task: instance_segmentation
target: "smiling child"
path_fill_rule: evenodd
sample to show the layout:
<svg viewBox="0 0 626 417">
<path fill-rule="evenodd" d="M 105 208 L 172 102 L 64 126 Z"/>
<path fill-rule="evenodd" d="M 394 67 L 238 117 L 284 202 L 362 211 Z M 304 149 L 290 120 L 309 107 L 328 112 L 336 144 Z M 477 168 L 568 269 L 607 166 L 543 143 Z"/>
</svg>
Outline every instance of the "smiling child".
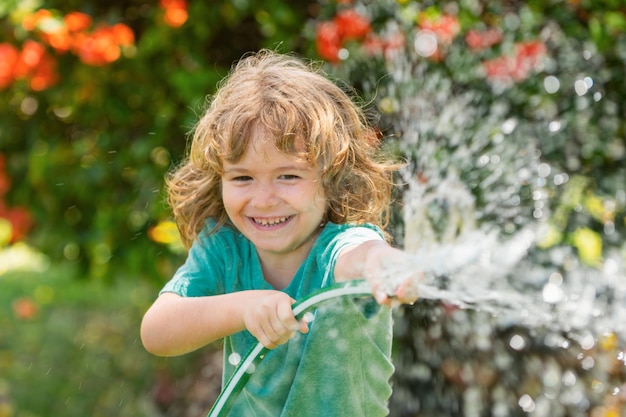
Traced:
<svg viewBox="0 0 626 417">
<path fill-rule="evenodd" d="M 232 416 L 378 417 L 388 415 L 387 402 L 390 395 L 392 324 L 390 306 L 393 299 L 409 303 L 416 300 L 410 285 L 420 274 L 409 270 L 394 294 L 379 292 L 387 266 L 407 262 L 410 255 L 388 244 L 384 230 L 390 203 L 394 172 L 399 166 L 381 157 L 362 111 L 346 93 L 321 72 L 297 58 L 264 50 L 243 58 L 232 70 L 195 128 L 188 158 L 168 178 L 169 201 L 188 253 L 187 259 L 164 288 L 144 317 L 141 328 L 142 341 L 148 351 L 161 356 L 181 355 L 222 339 L 224 344 L 224 382 L 232 375 L 235 366 L 227 359 L 245 355 L 258 341 L 270 350 L 250 379 L 230 411 Z M 331 307 L 318 309 L 312 322 L 297 321 L 292 311 L 293 301 L 334 283 L 357 279 L 367 279 L 378 302 L 344 300 Z"/>
</svg>

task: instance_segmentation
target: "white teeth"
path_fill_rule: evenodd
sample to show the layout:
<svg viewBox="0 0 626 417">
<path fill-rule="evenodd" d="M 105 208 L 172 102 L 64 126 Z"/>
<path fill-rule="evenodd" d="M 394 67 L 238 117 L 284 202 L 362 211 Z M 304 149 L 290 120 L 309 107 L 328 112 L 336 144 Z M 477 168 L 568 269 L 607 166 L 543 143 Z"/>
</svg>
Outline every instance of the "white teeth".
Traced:
<svg viewBox="0 0 626 417">
<path fill-rule="evenodd" d="M 284 222 L 288 220 L 290 218 L 288 217 L 280 217 L 282 218 L 266 219 L 261 219 L 253 218 L 254 222 L 261 225 L 266 226 L 270 226 L 279 224 Z"/>
</svg>

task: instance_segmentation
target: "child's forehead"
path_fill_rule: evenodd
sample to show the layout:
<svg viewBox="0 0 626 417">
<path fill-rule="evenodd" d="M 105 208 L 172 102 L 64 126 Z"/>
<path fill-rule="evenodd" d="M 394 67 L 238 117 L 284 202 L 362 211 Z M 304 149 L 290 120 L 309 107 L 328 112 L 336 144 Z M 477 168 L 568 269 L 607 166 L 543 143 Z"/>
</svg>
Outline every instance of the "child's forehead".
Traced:
<svg viewBox="0 0 626 417">
<path fill-rule="evenodd" d="M 293 147 L 281 147 L 282 139 L 265 136 L 263 137 L 251 138 L 246 147 L 244 153 L 252 152 L 258 155 L 266 161 L 269 162 L 278 157 L 285 157 L 300 161 L 305 161 L 306 159 L 303 155 L 305 154 L 306 148 L 304 140 L 296 138 L 293 138 Z"/>
<path fill-rule="evenodd" d="M 250 149 L 254 151 L 259 151 L 273 148 L 288 153 L 304 153 L 307 149 L 306 141 L 303 137 L 295 132 L 272 132 L 272 130 L 263 126 L 259 123 L 255 123 L 250 131 L 247 143 L 246 150 Z"/>
<path fill-rule="evenodd" d="M 251 173 L 272 173 L 289 171 L 292 172 L 309 172 L 320 169 L 319 164 L 308 158 L 306 154 L 294 150 L 284 149 L 280 149 L 274 141 L 270 139 L 263 140 L 249 143 L 241 155 L 233 159 L 224 158 L 222 167 L 225 172 L 245 171 Z"/>
<path fill-rule="evenodd" d="M 301 133 L 280 129 L 267 125 L 258 118 L 238 130 L 239 134 L 224 135 L 222 144 L 214 143 L 219 148 L 217 152 L 222 162 L 235 163 L 240 162 L 242 158 L 247 159 L 252 156 L 256 158 L 262 163 L 270 162 L 272 158 L 282 159 L 286 157 L 295 162 L 304 162 L 309 165 L 315 165 L 316 158 L 311 152 L 311 147 L 307 142 L 307 138 Z"/>
</svg>

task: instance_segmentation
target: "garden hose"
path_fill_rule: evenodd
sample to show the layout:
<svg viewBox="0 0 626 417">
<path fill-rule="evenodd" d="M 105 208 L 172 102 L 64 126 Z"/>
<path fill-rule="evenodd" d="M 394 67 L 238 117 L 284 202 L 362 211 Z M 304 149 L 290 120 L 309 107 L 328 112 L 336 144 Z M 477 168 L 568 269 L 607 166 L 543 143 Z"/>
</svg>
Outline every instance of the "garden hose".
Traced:
<svg viewBox="0 0 626 417">
<path fill-rule="evenodd" d="M 237 397 L 247 382 L 252 372 L 264 357 L 268 349 L 258 342 L 246 355 L 237 367 L 215 402 L 207 417 L 222 417 L 226 416 Z M 337 298 L 348 297 L 356 298 L 354 297 L 372 296 L 370 285 L 364 280 L 357 280 L 336 284 L 320 289 L 293 304 L 293 312 L 298 321 L 307 313 L 318 308 L 326 302 Z"/>
</svg>

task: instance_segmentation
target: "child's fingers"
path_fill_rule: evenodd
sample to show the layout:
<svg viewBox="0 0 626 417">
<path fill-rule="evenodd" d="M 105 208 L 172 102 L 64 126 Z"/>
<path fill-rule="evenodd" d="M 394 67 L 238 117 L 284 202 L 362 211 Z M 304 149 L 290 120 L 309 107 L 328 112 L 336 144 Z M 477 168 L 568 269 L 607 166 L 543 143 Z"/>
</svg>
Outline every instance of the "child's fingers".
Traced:
<svg viewBox="0 0 626 417">
<path fill-rule="evenodd" d="M 277 311 L 276 309 L 278 323 L 277 321 L 276 325 L 281 327 L 281 332 L 287 331 L 290 332 L 294 332 L 298 330 L 300 326 L 298 322 L 293 313 L 292 306 L 294 301 L 292 299 L 289 304 L 285 303 L 281 303 L 277 305 Z"/>
<path fill-rule="evenodd" d="M 415 282 L 415 280 L 408 279 L 401 284 L 398 288 L 396 292 L 396 296 L 401 303 L 406 304 L 413 304 L 418 300 L 419 296 L 419 291 Z"/>
<path fill-rule="evenodd" d="M 267 321 L 263 325 L 261 329 L 261 333 L 257 337 L 257 338 L 261 344 L 270 349 L 274 348 L 281 344 L 285 343 L 290 337 L 293 332 L 288 331 L 283 327 L 276 324 L 276 322 Z"/>
<path fill-rule="evenodd" d="M 309 330 L 308 323 L 306 320 L 301 320 L 299 323 L 299 331 L 304 334 L 308 333 Z"/>
<path fill-rule="evenodd" d="M 374 280 L 370 277 L 369 282 L 370 280 L 370 286 L 374 297 L 377 303 L 384 305 L 390 306 L 391 301 L 390 296 L 382 287 L 380 280 Z"/>
<path fill-rule="evenodd" d="M 252 324 L 248 325 L 248 331 L 264 346 L 269 349 L 274 349 L 277 345 L 275 341 L 276 339 L 273 329 L 269 323 L 265 321 L 260 320 Z"/>
<path fill-rule="evenodd" d="M 423 280 L 424 274 L 420 272 L 416 274 L 412 274 L 402 279 L 395 279 L 393 284 L 382 280 L 376 280 L 370 279 L 370 283 L 375 300 L 382 305 L 393 307 L 399 304 L 412 304 L 416 302 L 419 297 L 419 283 Z"/>
<path fill-rule="evenodd" d="M 278 302 L 275 306 L 275 310 L 269 313 L 267 319 L 263 322 L 262 329 L 262 336 L 257 339 L 266 347 L 272 349 L 279 345 L 286 343 L 301 327 L 300 323 L 295 318 L 291 307 L 293 303 L 293 299 L 287 298 Z"/>
<path fill-rule="evenodd" d="M 245 320 L 248 331 L 264 346 L 269 349 L 273 349 L 280 345 L 285 343 L 299 331 L 302 333 L 309 333 L 308 323 L 304 320 L 298 321 L 294 315 L 292 307 L 295 301 L 285 293 L 279 292 L 273 292 L 250 310 L 250 313 Z"/>
</svg>

